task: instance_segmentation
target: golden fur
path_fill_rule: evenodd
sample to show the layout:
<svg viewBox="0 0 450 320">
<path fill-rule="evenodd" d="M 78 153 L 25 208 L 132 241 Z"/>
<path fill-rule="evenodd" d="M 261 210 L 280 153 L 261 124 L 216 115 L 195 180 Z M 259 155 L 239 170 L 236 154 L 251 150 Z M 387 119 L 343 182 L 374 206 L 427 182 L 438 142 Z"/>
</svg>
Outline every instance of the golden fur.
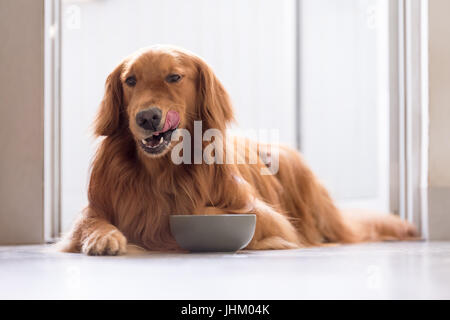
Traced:
<svg viewBox="0 0 450 320">
<path fill-rule="evenodd" d="M 184 128 L 192 133 L 194 120 L 202 120 L 204 131 L 212 127 L 220 130 L 225 137 L 225 128 L 233 119 L 233 110 L 227 93 L 211 69 L 202 59 L 184 50 L 171 47 L 152 47 L 138 52 L 126 58 L 107 78 L 105 92 L 95 125 L 96 136 L 106 136 L 101 143 L 93 163 L 88 192 L 89 205 L 81 214 L 61 243 L 61 250 L 95 255 L 108 254 L 112 255 L 125 253 L 127 241 L 151 250 L 175 250 L 179 249 L 169 230 L 168 218 L 170 214 L 196 214 L 253 213 L 257 215 L 257 224 L 255 234 L 247 249 L 288 249 L 332 243 L 350 243 L 388 239 L 406 239 L 416 234 L 414 227 L 395 216 L 363 213 L 341 213 L 334 205 L 326 190 L 308 168 L 298 152 L 286 147 L 280 147 L 279 170 L 276 175 L 260 175 L 260 168 L 265 165 L 260 161 L 256 164 L 229 164 L 225 165 L 191 164 L 174 165 L 170 159 L 170 150 L 174 142 L 160 155 L 147 155 L 136 143 L 145 137 L 135 123 L 136 113 L 150 105 L 157 105 L 163 112 L 163 119 L 169 109 L 177 111 L 180 115 L 180 128 Z M 168 85 L 164 79 L 170 71 L 183 74 L 182 82 Z M 124 82 L 129 74 L 137 75 L 138 83 L 134 88 L 127 87 Z M 247 159 L 255 149 L 247 146 L 245 155 L 237 155 Z"/>
</svg>

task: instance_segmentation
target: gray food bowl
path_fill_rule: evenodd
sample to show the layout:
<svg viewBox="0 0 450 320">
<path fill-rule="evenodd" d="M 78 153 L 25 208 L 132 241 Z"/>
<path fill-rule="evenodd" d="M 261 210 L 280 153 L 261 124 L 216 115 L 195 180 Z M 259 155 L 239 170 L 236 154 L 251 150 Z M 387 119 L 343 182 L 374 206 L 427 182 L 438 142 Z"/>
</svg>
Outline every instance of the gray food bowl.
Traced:
<svg viewBox="0 0 450 320">
<path fill-rule="evenodd" d="M 195 252 L 234 252 L 247 246 L 254 234 L 256 223 L 256 216 L 253 214 L 226 214 L 222 215 L 170 215 L 170 229 L 178 245 L 184 249 Z"/>
</svg>

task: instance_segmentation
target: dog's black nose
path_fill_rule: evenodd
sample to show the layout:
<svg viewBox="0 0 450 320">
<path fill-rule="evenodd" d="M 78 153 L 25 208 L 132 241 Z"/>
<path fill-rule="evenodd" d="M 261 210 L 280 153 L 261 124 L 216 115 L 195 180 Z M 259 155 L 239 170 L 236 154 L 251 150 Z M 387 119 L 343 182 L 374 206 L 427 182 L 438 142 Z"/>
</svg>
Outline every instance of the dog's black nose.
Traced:
<svg viewBox="0 0 450 320">
<path fill-rule="evenodd" d="M 156 107 L 154 107 L 138 112 L 136 116 L 136 121 L 137 125 L 146 130 L 152 130 L 156 131 L 161 121 L 162 113 L 160 109 Z"/>
</svg>

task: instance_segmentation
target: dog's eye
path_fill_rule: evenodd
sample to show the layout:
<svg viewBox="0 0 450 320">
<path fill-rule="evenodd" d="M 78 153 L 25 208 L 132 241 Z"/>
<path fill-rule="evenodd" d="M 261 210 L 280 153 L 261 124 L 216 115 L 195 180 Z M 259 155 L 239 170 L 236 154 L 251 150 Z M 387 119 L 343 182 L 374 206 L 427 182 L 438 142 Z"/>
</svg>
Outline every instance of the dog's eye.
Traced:
<svg viewBox="0 0 450 320">
<path fill-rule="evenodd" d="M 128 77 L 127 77 L 125 81 L 128 86 L 133 87 L 136 85 L 137 81 L 136 77 L 134 76 L 130 76 Z"/>
<path fill-rule="evenodd" d="M 175 83 L 181 80 L 181 75 L 177 74 L 171 74 L 166 77 L 166 81 L 169 83 Z"/>
</svg>

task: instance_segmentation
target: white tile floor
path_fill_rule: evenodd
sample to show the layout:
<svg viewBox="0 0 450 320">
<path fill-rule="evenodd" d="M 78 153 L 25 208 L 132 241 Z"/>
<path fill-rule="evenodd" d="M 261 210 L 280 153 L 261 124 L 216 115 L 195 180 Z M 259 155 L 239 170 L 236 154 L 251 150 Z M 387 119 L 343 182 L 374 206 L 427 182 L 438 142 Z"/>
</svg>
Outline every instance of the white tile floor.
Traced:
<svg viewBox="0 0 450 320">
<path fill-rule="evenodd" d="M 47 246 L 16 246 L 0 247 L 0 299 L 20 298 L 105 299 L 115 298 L 132 299 L 294 299 L 337 298 L 412 299 L 450 298 L 450 242 L 430 243 L 423 242 L 409 243 L 396 242 L 284 251 L 242 252 L 234 254 L 173 254 L 138 252 L 120 257 L 89 257 L 78 254 L 50 253 Z"/>
</svg>

